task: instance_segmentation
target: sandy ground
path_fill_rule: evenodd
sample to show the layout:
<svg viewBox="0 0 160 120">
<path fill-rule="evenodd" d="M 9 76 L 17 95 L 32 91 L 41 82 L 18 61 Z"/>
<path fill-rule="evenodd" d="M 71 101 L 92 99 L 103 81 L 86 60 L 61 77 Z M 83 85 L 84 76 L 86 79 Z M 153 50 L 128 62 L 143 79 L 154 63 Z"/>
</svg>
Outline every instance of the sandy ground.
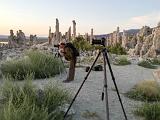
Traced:
<svg viewBox="0 0 160 120">
<path fill-rule="evenodd" d="M 103 90 L 104 74 L 103 70 L 99 72 L 91 71 L 91 72 L 87 80 L 81 90 L 72 107 L 75 111 L 76 112 L 74 116 L 73 115 L 73 120 L 105 120 L 106 111 L 105 108 L 105 101 L 101 101 L 101 94 Z M 155 70 L 148 69 L 134 65 L 120 66 L 116 66 L 112 65 L 112 67 L 116 80 L 117 85 L 119 89 L 120 94 L 125 110 L 127 114 L 128 120 L 141 120 L 143 119 L 135 116 L 134 115 L 132 111 L 141 104 L 141 102 L 132 100 L 126 97 L 125 97 L 123 93 L 125 93 L 131 89 L 135 84 L 142 80 L 153 80 L 153 77 L 152 72 Z M 48 80 L 35 80 L 34 83 L 39 85 L 42 86 L 47 83 L 51 81 L 52 82 L 57 82 L 61 84 L 65 88 L 69 90 L 72 94 L 74 96 L 85 77 L 87 73 L 85 72 L 85 68 L 76 68 L 76 75 L 75 80 L 69 83 L 65 83 L 61 82 L 65 79 L 66 75 L 67 74 L 62 74 L 53 78 L 51 78 Z M 124 116 L 115 89 L 111 76 L 107 66 L 107 72 L 108 92 L 109 106 L 110 116 L 110 120 L 124 120 Z"/>
</svg>

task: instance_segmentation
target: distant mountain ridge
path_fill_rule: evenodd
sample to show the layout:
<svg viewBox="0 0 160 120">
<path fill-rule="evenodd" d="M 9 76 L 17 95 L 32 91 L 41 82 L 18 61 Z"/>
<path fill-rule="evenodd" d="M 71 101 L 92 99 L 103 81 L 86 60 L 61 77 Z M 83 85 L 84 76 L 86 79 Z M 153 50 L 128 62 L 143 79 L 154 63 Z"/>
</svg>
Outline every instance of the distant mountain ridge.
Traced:
<svg viewBox="0 0 160 120">
<path fill-rule="evenodd" d="M 126 30 L 126 33 L 131 35 L 132 34 L 136 34 L 141 30 L 139 29 L 128 29 L 130 30 Z M 99 35 L 94 35 L 96 39 L 100 39 L 104 37 L 104 38 L 109 37 L 109 36 L 111 33 L 107 34 L 103 34 Z M 120 32 L 120 34 L 123 34 L 123 32 Z"/>
<path fill-rule="evenodd" d="M 129 34 L 136 34 L 141 30 L 139 29 L 130 29 L 125 31 Z"/>
<path fill-rule="evenodd" d="M 8 37 L 8 35 L 0 35 L 0 39 L 7 39 Z"/>
</svg>

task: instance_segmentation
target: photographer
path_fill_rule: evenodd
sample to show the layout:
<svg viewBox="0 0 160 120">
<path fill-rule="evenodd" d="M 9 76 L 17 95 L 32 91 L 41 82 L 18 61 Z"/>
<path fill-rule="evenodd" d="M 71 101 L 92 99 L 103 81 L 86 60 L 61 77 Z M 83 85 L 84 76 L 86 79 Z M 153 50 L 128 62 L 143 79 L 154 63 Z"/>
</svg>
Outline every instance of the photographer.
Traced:
<svg viewBox="0 0 160 120">
<path fill-rule="evenodd" d="M 69 72 L 66 80 L 62 81 L 66 83 L 67 82 L 73 81 L 74 79 L 75 73 L 75 69 L 77 56 L 79 56 L 79 54 L 78 50 L 74 47 L 72 43 L 64 43 L 62 41 L 59 45 L 59 53 L 63 56 L 64 56 L 67 61 L 70 61 L 69 70 Z"/>
</svg>

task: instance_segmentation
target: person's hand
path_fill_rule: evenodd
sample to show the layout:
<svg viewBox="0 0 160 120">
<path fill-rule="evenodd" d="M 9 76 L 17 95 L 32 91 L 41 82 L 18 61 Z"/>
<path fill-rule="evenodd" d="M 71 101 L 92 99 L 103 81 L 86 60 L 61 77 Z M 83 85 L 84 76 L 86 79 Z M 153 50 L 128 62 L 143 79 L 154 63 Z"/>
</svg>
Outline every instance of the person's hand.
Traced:
<svg viewBox="0 0 160 120">
<path fill-rule="evenodd" d="M 61 56 L 64 56 L 64 49 L 59 49 L 59 52 Z"/>
</svg>

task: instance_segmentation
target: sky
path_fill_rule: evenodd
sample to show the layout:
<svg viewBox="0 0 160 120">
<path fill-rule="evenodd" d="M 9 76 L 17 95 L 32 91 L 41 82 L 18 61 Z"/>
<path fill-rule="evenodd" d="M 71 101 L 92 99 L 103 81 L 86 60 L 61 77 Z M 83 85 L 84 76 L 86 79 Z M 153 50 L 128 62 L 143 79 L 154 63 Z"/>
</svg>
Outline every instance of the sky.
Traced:
<svg viewBox="0 0 160 120">
<path fill-rule="evenodd" d="M 129 29 L 135 29 L 140 28 L 145 25 L 152 27 L 155 27 L 160 20 L 160 0 L 0 0 L 0 35 L 8 35 L 10 29 L 13 29 L 15 33 L 20 29 L 27 35 L 33 34 L 37 34 L 39 36 L 48 36 L 48 30 L 50 25 L 54 33 L 55 29 L 56 18 L 58 18 L 60 26 L 60 31 L 64 34 L 72 24 L 72 20 L 76 20 L 77 33 L 83 34 L 87 33 L 91 34 L 90 33 L 92 27 L 94 30 L 94 34 L 105 34 L 113 32 L 119 26 L 121 31 Z"/>
</svg>

